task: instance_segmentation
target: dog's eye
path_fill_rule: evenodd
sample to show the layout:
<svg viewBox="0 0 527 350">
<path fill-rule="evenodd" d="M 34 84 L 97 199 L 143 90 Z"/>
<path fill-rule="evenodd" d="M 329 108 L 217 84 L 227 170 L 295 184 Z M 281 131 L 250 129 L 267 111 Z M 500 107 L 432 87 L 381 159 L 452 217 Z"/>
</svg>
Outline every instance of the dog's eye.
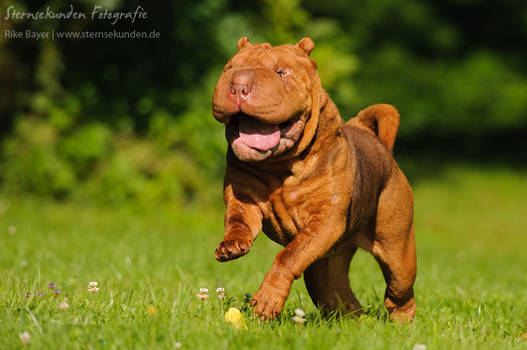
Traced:
<svg viewBox="0 0 527 350">
<path fill-rule="evenodd" d="M 276 72 L 280 77 L 284 77 L 288 75 L 288 71 L 284 69 L 277 69 Z"/>
</svg>

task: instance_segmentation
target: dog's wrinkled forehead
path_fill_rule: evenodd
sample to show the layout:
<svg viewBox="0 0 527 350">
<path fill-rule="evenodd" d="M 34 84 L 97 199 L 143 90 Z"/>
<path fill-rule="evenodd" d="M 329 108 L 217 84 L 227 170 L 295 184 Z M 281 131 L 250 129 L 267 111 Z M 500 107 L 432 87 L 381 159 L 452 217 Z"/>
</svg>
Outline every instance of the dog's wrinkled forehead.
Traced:
<svg viewBox="0 0 527 350">
<path fill-rule="evenodd" d="M 274 69 L 278 66 L 294 66 L 300 64 L 306 65 L 310 63 L 308 56 L 299 48 L 293 45 L 283 45 L 274 47 L 269 44 L 266 43 L 262 44 L 254 44 L 240 50 L 230 61 L 230 65 L 233 67 L 262 67 L 272 69 Z"/>
<path fill-rule="evenodd" d="M 271 67 L 278 64 L 279 58 L 277 54 L 271 49 L 268 49 L 264 47 L 251 47 L 250 49 L 246 49 L 239 52 L 232 58 L 231 63 L 234 66 L 256 67 L 259 66 L 267 67 Z"/>
</svg>

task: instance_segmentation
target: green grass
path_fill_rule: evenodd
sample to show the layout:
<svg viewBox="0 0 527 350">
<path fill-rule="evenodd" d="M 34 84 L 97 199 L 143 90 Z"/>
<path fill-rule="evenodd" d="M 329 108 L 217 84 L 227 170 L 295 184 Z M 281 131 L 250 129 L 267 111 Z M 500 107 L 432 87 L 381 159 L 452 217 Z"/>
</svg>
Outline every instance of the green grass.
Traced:
<svg viewBox="0 0 527 350">
<path fill-rule="evenodd" d="M 179 341 L 184 349 L 235 349 L 244 348 L 273 349 L 411 349 L 416 344 L 425 344 L 428 349 L 527 349 L 527 340 L 521 337 L 527 330 L 527 177 L 525 172 L 491 168 L 451 166 L 430 180 L 421 179 L 414 186 L 416 201 L 416 230 L 418 250 L 418 277 L 415 288 L 418 307 L 417 317 L 411 325 L 401 325 L 390 322 L 382 304 L 384 285 L 380 271 L 372 258 L 365 252 L 358 253 L 351 266 L 350 275 L 352 287 L 367 311 L 359 320 L 347 317 L 323 319 L 310 301 L 302 281 L 296 281 L 280 320 L 264 323 L 254 320 L 243 301 L 243 293 L 255 293 L 279 248 L 262 234 L 247 257 L 221 265 L 213 259 L 213 250 L 222 237 L 222 210 L 179 210 L 167 207 L 109 209 L 81 203 L 57 203 L 31 198 L 0 198 L 0 349 L 23 348 L 18 334 L 27 331 L 31 336 L 29 348 L 123 348 L 172 348 Z M 224 323 L 223 316 L 227 304 L 241 308 L 248 323 L 248 331 L 234 330 Z M 292 323 L 293 310 L 298 307 L 306 310 L 308 322 L 302 327 Z M 219 285 L 226 288 L 229 300 L 226 304 L 216 299 L 214 291 Z M 212 297 L 201 302 L 196 295 L 201 287 L 207 287 Z M 100 289 L 95 295 L 88 292 L 89 281 L 98 281 Z M 62 292 L 56 298 L 47 286 L 53 281 Z M 66 297 L 70 307 L 61 311 L 59 305 Z M 25 296 L 37 290 L 45 292 L 46 296 Z M 155 307 L 155 314 L 147 313 L 150 305 Z"/>
</svg>

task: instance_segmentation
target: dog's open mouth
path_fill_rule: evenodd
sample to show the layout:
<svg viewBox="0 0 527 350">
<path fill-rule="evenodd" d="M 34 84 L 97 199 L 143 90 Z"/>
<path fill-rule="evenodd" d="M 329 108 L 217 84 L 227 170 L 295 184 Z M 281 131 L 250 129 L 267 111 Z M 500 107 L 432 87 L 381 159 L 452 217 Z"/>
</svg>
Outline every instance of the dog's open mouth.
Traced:
<svg viewBox="0 0 527 350">
<path fill-rule="evenodd" d="M 299 137 L 303 130 L 304 123 L 300 116 L 295 116 L 283 123 L 279 124 L 272 124 L 263 122 L 255 118 L 243 113 L 238 113 L 230 117 L 230 121 L 227 125 L 227 138 L 231 144 L 236 155 L 243 160 L 259 160 L 264 159 L 276 153 L 280 153 L 292 147 Z"/>
<path fill-rule="evenodd" d="M 245 116 L 240 118 L 238 124 L 238 128 L 240 140 L 247 146 L 262 151 L 266 151 L 275 147 L 279 144 L 281 136 L 280 128 L 279 125 L 267 124 L 256 119 Z"/>
</svg>

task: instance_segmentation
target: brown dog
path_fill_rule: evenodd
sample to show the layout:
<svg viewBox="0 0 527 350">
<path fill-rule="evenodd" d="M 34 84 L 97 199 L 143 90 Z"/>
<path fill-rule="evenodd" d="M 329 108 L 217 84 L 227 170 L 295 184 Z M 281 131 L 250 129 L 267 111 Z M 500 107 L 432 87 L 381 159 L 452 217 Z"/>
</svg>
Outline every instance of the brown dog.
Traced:
<svg viewBox="0 0 527 350">
<path fill-rule="evenodd" d="M 348 123 L 343 122 L 336 107 L 321 86 L 316 64 L 309 56 L 314 46 L 312 39 L 306 38 L 294 45 L 249 44 L 247 37 L 238 40 L 238 52 L 226 65 L 214 91 L 213 112 L 215 118 L 226 125 L 226 136 L 229 145 L 223 197 L 226 205 L 224 240 L 216 248 L 216 259 L 221 262 L 235 259 L 247 253 L 261 230 L 271 239 L 286 247 L 277 255 L 259 290 L 252 298 L 255 313 L 262 319 L 272 319 L 281 313 L 292 284 L 303 272 L 307 289 L 314 303 L 328 311 L 361 312 L 360 305 L 349 286 L 349 264 L 358 246 L 372 253 L 382 269 L 386 283 L 385 304 L 393 320 L 412 320 L 416 309 L 413 292 L 416 269 L 416 259 L 413 223 L 413 195 L 407 180 L 392 156 L 392 149 L 399 122 L 399 114 L 391 105 L 374 105 L 362 111 Z"/>
</svg>

